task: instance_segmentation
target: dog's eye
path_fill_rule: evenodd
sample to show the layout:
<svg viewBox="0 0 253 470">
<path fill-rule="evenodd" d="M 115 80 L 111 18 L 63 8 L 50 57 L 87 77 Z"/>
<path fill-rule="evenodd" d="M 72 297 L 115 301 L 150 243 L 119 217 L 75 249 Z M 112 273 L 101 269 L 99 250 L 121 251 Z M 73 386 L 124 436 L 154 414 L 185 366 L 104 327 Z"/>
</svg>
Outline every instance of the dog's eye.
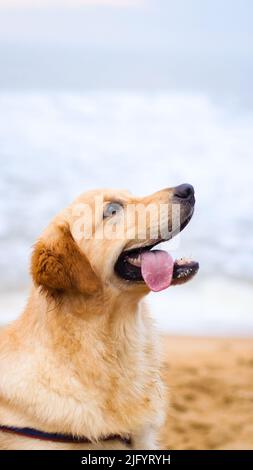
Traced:
<svg viewBox="0 0 253 470">
<path fill-rule="evenodd" d="M 110 217 L 115 215 L 120 211 L 122 210 L 122 206 L 121 204 L 116 202 L 111 202 L 113 203 L 106 204 L 108 205 L 104 208 L 103 217 L 104 218 Z"/>
</svg>

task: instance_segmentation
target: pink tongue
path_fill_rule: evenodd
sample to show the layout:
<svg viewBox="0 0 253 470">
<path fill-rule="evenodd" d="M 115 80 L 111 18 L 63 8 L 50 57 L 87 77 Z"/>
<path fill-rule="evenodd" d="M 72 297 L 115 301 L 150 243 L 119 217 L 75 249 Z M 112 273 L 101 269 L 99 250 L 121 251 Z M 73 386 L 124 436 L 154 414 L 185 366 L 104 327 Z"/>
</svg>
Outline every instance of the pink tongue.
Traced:
<svg viewBox="0 0 253 470">
<path fill-rule="evenodd" d="M 167 288 L 171 283 L 173 274 L 173 270 L 174 262 L 171 256 L 167 252 L 160 250 L 154 250 L 152 251 L 146 251 L 141 254 L 141 271 L 143 279 L 151 290 L 156 292 Z"/>
</svg>

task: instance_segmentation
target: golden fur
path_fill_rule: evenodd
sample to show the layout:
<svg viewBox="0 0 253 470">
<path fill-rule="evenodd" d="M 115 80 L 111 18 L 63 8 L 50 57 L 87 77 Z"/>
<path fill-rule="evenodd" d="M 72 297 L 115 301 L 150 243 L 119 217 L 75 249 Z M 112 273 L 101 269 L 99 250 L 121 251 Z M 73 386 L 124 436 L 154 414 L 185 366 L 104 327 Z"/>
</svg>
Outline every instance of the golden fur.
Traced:
<svg viewBox="0 0 253 470">
<path fill-rule="evenodd" d="M 160 356 L 155 328 L 143 298 L 149 291 L 146 285 L 135 283 L 131 285 L 116 276 L 113 267 L 124 246 L 133 244 L 137 241 L 100 239 L 78 240 L 75 234 L 79 219 L 76 215 L 76 207 L 83 203 L 94 204 L 94 198 L 102 193 L 105 201 L 119 199 L 127 203 L 169 202 L 172 190 L 166 189 L 148 198 L 136 199 L 124 191 L 93 191 L 85 193 L 53 220 L 34 247 L 31 266 L 33 285 L 27 305 L 22 316 L 0 332 L 0 424 L 23 427 L 31 427 L 45 432 L 64 433 L 85 436 L 95 442 L 91 445 L 43 441 L 0 432 L 0 449 L 108 449 L 125 448 L 120 441 L 99 442 L 99 437 L 111 434 L 131 435 L 134 449 L 156 449 L 158 430 L 164 419 L 164 388 L 160 374 Z M 92 226 L 94 233 L 99 231 L 103 223 L 102 218 Z"/>
</svg>

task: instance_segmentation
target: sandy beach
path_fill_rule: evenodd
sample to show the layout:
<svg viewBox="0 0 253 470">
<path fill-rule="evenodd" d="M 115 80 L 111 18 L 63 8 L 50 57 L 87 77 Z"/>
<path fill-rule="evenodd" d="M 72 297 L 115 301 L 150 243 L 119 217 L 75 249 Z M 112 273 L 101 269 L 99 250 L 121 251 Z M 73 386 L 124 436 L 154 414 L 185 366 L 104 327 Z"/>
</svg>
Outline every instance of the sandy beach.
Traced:
<svg viewBox="0 0 253 470">
<path fill-rule="evenodd" d="M 245 339 L 214 339 L 186 337 L 166 337 L 164 339 L 164 376 L 169 388 L 169 394 L 166 424 L 161 435 L 163 449 L 253 449 L 253 340 Z"/>
</svg>

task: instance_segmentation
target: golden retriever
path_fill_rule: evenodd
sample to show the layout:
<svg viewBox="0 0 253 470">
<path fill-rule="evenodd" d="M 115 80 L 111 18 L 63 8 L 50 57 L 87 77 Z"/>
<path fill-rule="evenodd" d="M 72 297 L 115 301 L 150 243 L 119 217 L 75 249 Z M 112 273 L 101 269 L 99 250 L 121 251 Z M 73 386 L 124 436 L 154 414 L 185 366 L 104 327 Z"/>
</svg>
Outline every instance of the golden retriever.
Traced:
<svg viewBox="0 0 253 470">
<path fill-rule="evenodd" d="M 31 263 L 33 284 L 26 308 L 20 317 L 0 332 L 0 449 L 155 449 L 158 445 L 159 429 L 163 422 L 165 410 L 164 387 L 161 376 L 159 341 L 144 299 L 150 290 L 159 291 L 173 284 L 180 284 L 191 278 L 198 269 L 198 263 L 189 260 L 173 261 L 170 255 L 164 251 L 151 249 L 160 242 L 168 239 L 184 228 L 192 216 L 195 201 L 193 186 L 185 184 L 174 188 L 164 189 L 146 198 L 137 198 L 125 191 L 103 190 L 84 193 L 53 220 L 34 246 Z M 159 214 L 159 224 L 155 224 L 152 212 Z M 173 206 L 178 216 L 173 227 Z M 147 226 L 138 222 L 140 216 Z"/>
</svg>

